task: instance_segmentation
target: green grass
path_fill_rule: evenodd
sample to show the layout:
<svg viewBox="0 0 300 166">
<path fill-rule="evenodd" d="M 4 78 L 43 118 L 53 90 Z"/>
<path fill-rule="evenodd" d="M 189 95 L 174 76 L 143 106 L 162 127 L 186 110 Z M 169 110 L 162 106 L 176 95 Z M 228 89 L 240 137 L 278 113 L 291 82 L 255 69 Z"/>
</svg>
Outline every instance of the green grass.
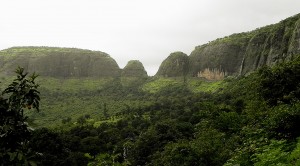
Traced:
<svg viewBox="0 0 300 166">
<path fill-rule="evenodd" d="M 104 78 L 100 79 L 92 78 L 85 78 L 77 79 L 79 78 L 62 79 L 47 77 L 38 77 L 36 82 L 41 85 L 39 89 L 41 93 L 40 112 L 38 113 L 33 110 L 26 110 L 25 114 L 29 116 L 32 121 L 33 119 L 36 127 L 53 127 L 61 124 L 63 119 L 70 117 L 73 123 L 81 116 L 88 114 L 94 121 L 94 125 L 99 125 L 104 122 L 112 123 L 118 120 L 118 118 L 105 120 L 104 113 L 104 105 L 106 105 L 107 113 L 110 116 L 114 116 L 121 111 L 125 109 L 129 106 L 132 108 L 136 108 L 142 106 L 148 105 L 152 102 L 147 99 L 137 97 L 131 98 L 118 96 L 118 94 L 109 94 L 103 95 L 101 91 L 105 89 L 106 85 L 110 85 L 114 78 Z M 138 85 L 142 85 L 141 90 L 147 93 L 154 94 L 170 86 L 183 84 L 183 79 L 178 77 L 179 78 L 154 78 L 146 80 L 142 80 Z M 209 82 L 201 79 L 193 78 L 188 78 L 187 85 L 190 90 L 195 93 L 202 92 L 213 92 L 227 84 L 225 81 L 221 81 Z M 0 77 L 0 89 L 3 90 L 15 77 Z M 125 88 L 131 84 L 137 82 L 132 78 L 122 78 L 121 82 Z M 147 82 L 143 84 L 144 81 L 148 81 Z"/>
<path fill-rule="evenodd" d="M 40 88 L 43 90 L 54 92 L 74 93 L 82 91 L 95 91 L 103 89 L 105 85 L 109 82 L 113 80 L 113 78 L 103 78 L 99 79 L 95 78 L 79 78 L 81 79 L 75 78 L 65 79 L 61 79 L 50 77 L 38 77 L 37 82 L 39 85 L 40 83 Z"/>
<path fill-rule="evenodd" d="M 187 83 L 188 88 L 193 92 L 195 93 L 204 92 L 213 92 L 224 86 L 225 86 L 226 83 L 223 81 L 209 81 L 197 78 L 188 78 Z M 183 84 L 183 79 L 181 78 L 157 78 L 145 84 L 144 85 L 142 89 L 143 91 L 151 93 L 156 93 L 165 88 L 169 86 Z"/>
<path fill-rule="evenodd" d="M 149 83 L 144 84 L 144 86 L 142 88 L 143 91 L 150 93 L 156 93 L 163 89 L 164 88 L 168 86 L 178 84 L 180 83 L 177 79 L 173 78 L 165 78 L 162 77 L 158 78 L 148 82 Z"/>
<path fill-rule="evenodd" d="M 191 91 L 195 93 L 202 92 L 214 92 L 219 89 L 225 86 L 226 82 L 224 81 L 206 81 L 193 78 L 192 78 L 188 80 L 188 87 Z"/>
</svg>

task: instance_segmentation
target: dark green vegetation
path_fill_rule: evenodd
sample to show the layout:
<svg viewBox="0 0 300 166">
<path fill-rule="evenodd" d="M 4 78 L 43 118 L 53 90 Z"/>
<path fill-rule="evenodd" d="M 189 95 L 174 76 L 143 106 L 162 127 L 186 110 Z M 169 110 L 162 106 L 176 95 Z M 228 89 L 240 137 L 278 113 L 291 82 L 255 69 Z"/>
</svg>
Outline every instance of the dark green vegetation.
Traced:
<svg viewBox="0 0 300 166">
<path fill-rule="evenodd" d="M 27 74 L 25 74 L 23 69 L 18 68 L 16 72 L 18 76 L 0 95 L 0 165 L 15 165 L 23 163 L 26 165 L 36 165 L 31 159 L 34 154 L 29 147 L 29 141 L 31 138 L 32 129 L 26 124 L 27 117 L 24 117 L 24 111 L 28 109 L 34 108 L 39 110 L 39 91 L 37 90 L 38 86 L 35 82 L 36 75 L 34 74 L 28 78 L 26 78 Z"/>
<path fill-rule="evenodd" d="M 172 53 L 162 64 L 156 77 L 148 77 L 140 61 L 130 61 L 124 69 L 120 69 L 114 60 L 108 55 L 102 52 L 70 48 L 31 47 L 16 47 L 0 51 L 1 90 L 0 101 L 0 165 L 7 165 L 150 165 L 187 165 L 217 165 L 255 165 L 259 166 L 276 165 L 300 165 L 300 70 L 299 41 L 300 35 L 299 14 L 278 23 L 246 33 L 236 34 L 217 40 L 196 48 L 190 56 L 180 52 Z M 22 65 L 28 72 L 37 71 L 41 76 L 27 78 L 22 69 L 18 70 L 16 80 L 11 74 L 16 65 Z M 196 77 L 224 78 L 224 75 L 240 75 L 236 78 L 228 77 L 221 81 L 208 81 Z M 40 112 L 24 111 L 36 107 Z M 36 85 L 36 80 L 41 86 Z"/>
<path fill-rule="evenodd" d="M 30 132 L 19 137 L 12 136 L 12 138 L 21 138 L 27 141 L 26 147 L 17 146 L 18 151 L 1 151 L 2 157 L 6 155 L 9 162 L 25 162 L 30 160 L 31 164 L 46 165 L 142 165 L 225 165 L 300 165 L 300 159 L 300 77 L 299 73 L 300 67 L 300 57 L 296 57 L 293 61 L 278 64 L 272 67 L 264 67 L 246 77 L 226 79 L 218 83 L 211 83 L 211 91 L 194 93 L 190 90 L 188 84 L 176 80 L 151 93 L 128 87 L 124 87 L 120 84 L 111 85 L 111 88 L 94 94 L 87 92 L 87 96 L 97 96 L 106 95 L 120 101 L 125 97 L 131 102 L 136 99 L 136 105 L 125 102 L 119 112 L 113 115 L 109 106 L 109 102 L 100 104 L 101 113 L 97 115 L 91 115 L 84 112 L 82 116 L 75 119 L 71 116 L 63 119 L 51 128 L 39 128 L 33 131 L 25 127 L 20 130 Z M 26 91 L 20 90 L 16 96 L 26 96 Z M 61 99 L 70 97 L 66 93 L 60 92 Z M 82 101 L 77 101 L 88 108 L 89 103 Z M 7 89 L 14 89 L 18 84 L 14 83 Z M 98 116 L 102 119 L 97 122 L 92 119 Z M 44 97 L 43 101 L 51 98 L 51 94 Z M 18 105 L 19 110 L 23 110 L 22 105 Z M 7 148 L 14 146 L 7 143 Z M 145 84 L 152 84 L 152 80 Z M 29 87 L 36 87 L 34 83 Z M 8 140 L 1 140 L 2 144 Z M 23 155 L 18 155 L 21 150 Z M 166 80 L 155 80 L 161 82 Z M 65 108 L 62 103 L 61 108 Z"/>
</svg>

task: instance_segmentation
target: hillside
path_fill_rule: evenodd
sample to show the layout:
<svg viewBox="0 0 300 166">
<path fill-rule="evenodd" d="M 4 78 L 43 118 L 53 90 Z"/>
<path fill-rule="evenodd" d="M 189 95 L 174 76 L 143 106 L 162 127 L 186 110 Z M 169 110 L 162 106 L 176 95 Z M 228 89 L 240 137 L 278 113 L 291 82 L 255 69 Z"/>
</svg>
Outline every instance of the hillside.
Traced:
<svg viewBox="0 0 300 166">
<path fill-rule="evenodd" d="M 215 40 L 203 45 L 197 46 L 188 57 L 189 61 L 189 65 L 188 72 L 191 77 L 203 77 L 212 80 L 217 80 L 222 79 L 226 76 L 235 76 L 248 74 L 262 66 L 266 65 L 270 66 L 280 62 L 292 59 L 296 55 L 300 53 L 300 14 L 286 19 L 276 24 L 267 26 L 248 32 L 235 34 Z M 165 76 L 179 76 L 183 74 L 181 73 L 174 74 L 172 68 L 175 68 L 171 62 L 165 62 L 171 58 L 167 58 L 161 66 L 164 70 L 169 72 L 162 74 Z M 156 75 L 162 75 L 160 70 Z M 171 61 L 174 61 L 173 57 Z"/>
</svg>

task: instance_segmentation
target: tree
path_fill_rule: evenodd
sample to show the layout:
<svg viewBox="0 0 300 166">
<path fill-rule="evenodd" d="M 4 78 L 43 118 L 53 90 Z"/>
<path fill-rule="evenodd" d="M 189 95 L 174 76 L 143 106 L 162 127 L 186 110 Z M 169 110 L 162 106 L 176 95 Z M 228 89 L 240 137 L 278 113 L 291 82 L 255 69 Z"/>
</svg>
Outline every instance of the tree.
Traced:
<svg viewBox="0 0 300 166">
<path fill-rule="evenodd" d="M 163 151 L 154 155 L 154 160 L 151 161 L 153 165 L 157 165 L 174 166 L 186 166 L 197 165 L 201 165 L 200 160 L 199 161 L 200 156 L 196 153 L 195 149 L 192 147 L 191 146 L 188 141 L 181 141 L 177 143 L 170 143 L 165 146 Z"/>
<path fill-rule="evenodd" d="M 30 152 L 27 147 L 31 134 L 32 129 L 28 125 L 26 122 L 27 117 L 24 114 L 24 110 L 34 108 L 39 112 L 39 99 L 40 101 L 39 92 L 37 89 L 39 85 L 34 82 L 37 76 L 35 73 L 27 78 L 28 73 L 25 73 L 23 68 L 18 67 L 16 71 L 17 77 L 0 95 L 0 163 L 3 165 L 12 165 L 16 163 L 27 164 L 33 164 L 33 162 L 28 161 Z"/>
<path fill-rule="evenodd" d="M 65 145 L 61 136 L 57 133 L 46 128 L 42 128 L 34 131 L 30 140 L 29 145 L 32 149 L 42 155 L 38 156 L 37 157 L 37 158 L 40 162 L 41 165 L 63 165 L 68 155 Z"/>
<path fill-rule="evenodd" d="M 84 123 L 85 125 L 86 121 L 86 117 L 85 116 L 81 116 L 77 119 L 77 123 L 81 125 L 82 127 Z"/>
<path fill-rule="evenodd" d="M 93 159 L 95 159 L 96 155 L 101 151 L 101 143 L 98 137 L 96 136 L 89 136 L 87 137 L 82 139 L 81 142 L 82 150 L 87 153 L 89 153 L 92 157 L 93 155 Z"/>
<path fill-rule="evenodd" d="M 299 101 L 300 97 L 300 89 L 299 91 L 300 83 L 300 57 L 297 57 L 292 61 L 280 64 L 274 67 L 264 67 L 261 69 L 259 71 L 260 80 L 259 84 L 259 90 L 261 95 L 267 102 L 270 106 L 275 106 L 279 104 L 285 103 L 286 104 L 290 104 L 296 101 Z"/>
</svg>

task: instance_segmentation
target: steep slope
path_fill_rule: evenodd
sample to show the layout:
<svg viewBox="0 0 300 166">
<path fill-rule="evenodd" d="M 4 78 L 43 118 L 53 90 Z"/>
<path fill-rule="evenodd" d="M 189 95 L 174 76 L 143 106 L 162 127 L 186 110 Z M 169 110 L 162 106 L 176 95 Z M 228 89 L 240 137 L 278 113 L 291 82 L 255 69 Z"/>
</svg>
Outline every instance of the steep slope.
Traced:
<svg viewBox="0 0 300 166">
<path fill-rule="evenodd" d="M 229 75 L 231 76 L 244 75 L 264 65 L 270 66 L 279 62 L 292 59 L 294 56 L 300 53 L 300 14 L 286 19 L 278 23 L 260 28 L 250 32 L 235 34 L 225 37 L 197 47 L 192 52 L 188 58 L 189 60 L 189 65 L 188 72 L 190 76 L 197 77 L 203 77 L 210 80 L 214 80 L 222 79 Z M 169 57 L 161 65 L 162 70 L 158 71 L 156 75 L 172 77 L 181 76 L 182 72 L 175 72 L 171 69 L 175 66 L 171 63 L 164 63 Z M 170 69 L 172 70 L 165 70 Z"/>
<path fill-rule="evenodd" d="M 185 53 L 181 52 L 174 52 L 169 55 L 167 59 L 164 60 L 160 66 L 158 71 L 156 75 L 157 76 L 173 77 L 178 76 L 183 76 L 187 74 L 188 66 L 188 57 Z"/>
<path fill-rule="evenodd" d="M 241 62 L 242 62 L 249 38 L 249 35 L 245 33 L 241 34 L 237 34 L 221 39 L 216 40 L 208 44 L 196 47 L 189 57 L 190 66 L 189 70 L 189 74 L 196 77 L 203 77 L 208 78 L 208 76 L 218 75 L 222 76 L 229 75 L 233 75 L 238 73 L 240 69 Z M 207 77 L 201 73 L 206 72 Z"/>
<path fill-rule="evenodd" d="M 258 68 L 264 65 L 273 65 L 281 61 L 290 60 L 296 55 L 300 53 L 300 15 L 292 17 L 280 22 L 280 23 L 262 28 L 256 31 L 252 32 L 253 34 L 252 38 L 249 40 L 243 60 L 241 67 L 241 74 L 245 74 Z"/>
<path fill-rule="evenodd" d="M 147 72 L 146 72 L 144 67 L 142 63 L 140 61 L 136 60 L 133 60 L 129 61 L 122 71 L 121 76 L 126 77 L 147 77 Z"/>
<path fill-rule="evenodd" d="M 104 52 L 70 48 L 41 47 L 14 47 L 0 51 L 0 73 L 8 75 L 11 75 L 17 66 L 24 67 L 27 71 L 32 72 L 38 72 L 38 74 L 42 76 L 61 77 L 115 77 L 120 75 L 120 70 L 118 65 L 114 59 Z"/>
</svg>

